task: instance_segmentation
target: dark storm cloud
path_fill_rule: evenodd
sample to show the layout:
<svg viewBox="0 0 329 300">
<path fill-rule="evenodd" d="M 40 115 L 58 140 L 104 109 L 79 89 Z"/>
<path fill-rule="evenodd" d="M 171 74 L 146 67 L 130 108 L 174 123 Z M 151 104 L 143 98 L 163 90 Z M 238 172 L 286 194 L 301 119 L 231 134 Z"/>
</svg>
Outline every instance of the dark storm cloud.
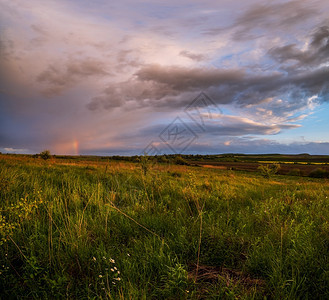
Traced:
<svg viewBox="0 0 329 300">
<path fill-rule="evenodd" d="M 270 72 L 252 72 L 248 67 L 241 67 L 236 69 L 190 68 L 175 66 L 147 65 L 143 66 L 136 72 L 133 80 L 121 84 L 120 94 L 113 92 L 114 88 L 108 88 L 104 93 L 107 97 L 101 96 L 102 107 L 113 107 L 109 102 L 125 104 L 127 99 L 136 100 L 139 104 L 160 107 L 177 108 L 178 101 L 168 101 L 168 97 L 173 96 L 177 97 L 181 96 L 179 101 L 182 108 L 190 98 L 184 97 L 184 93 L 191 93 L 202 90 L 207 92 L 219 104 L 235 103 L 242 106 L 260 104 L 264 99 L 285 97 L 288 101 L 284 109 L 280 108 L 274 108 L 277 112 L 292 111 L 305 106 L 309 98 L 315 95 L 319 97 L 318 101 L 328 101 L 329 89 L 328 79 L 329 75 L 329 69 L 327 65 L 329 52 L 329 26 L 321 26 L 313 31 L 309 47 L 305 50 L 301 50 L 295 45 L 291 44 L 270 49 L 268 54 L 278 62 L 277 69 Z M 93 107 L 97 106 L 98 98 L 93 98 Z M 292 60 L 298 62 L 292 65 L 287 62 Z M 126 90 L 133 92 L 128 96 Z M 113 99 L 120 98 L 120 101 Z M 287 8 L 291 8 L 290 3 Z M 145 99 L 149 100 L 146 104 Z"/>
<path fill-rule="evenodd" d="M 311 69 L 306 72 L 301 68 L 295 67 L 288 72 L 284 71 L 276 71 L 256 74 L 252 73 L 246 68 L 234 69 L 225 69 L 189 68 L 174 66 L 146 65 L 140 68 L 135 74 L 134 78 L 128 81 L 115 85 L 111 85 L 103 91 L 103 94 L 94 98 L 89 106 L 90 109 L 103 108 L 109 109 L 113 107 L 124 105 L 129 101 L 134 101 L 140 105 L 174 108 L 178 107 L 177 101 L 168 101 L 168 97 L 175 96 L 180 98 L 179 106 L 183 107 L 188 104 L 191 98 L 184 97 L 184 93 L 194 93 L 202 90 L 207 92 L 219 104 L 235 103 L 242 106 L 260 104 L 265 98 L 279 98 L 284 97 L 288 98 L 290 104 L 284 108 L 294 110 L 305 105 L 307 101 L 307 98 L 318 95 L 322 101 L 327 101 L 328 89 L 329 68 L 325 66 L 318 68 Z"/>
<path fill-rule="evenodd" d="M 143 81 L 150 81 L 160 83 L 170 87 L 174 90 L 181 91 L 192 89 L 203 89 L 224 84 L 234 84 L 234 82 L 243 80 L 245 77 L 245 72 L 241 69 L 234 70 L 198 68 L 189 68 L 174 66 L 165 67 L 158 65 L 150 65 L 142 68 L 135 74 L 138 80 Z"/>
<path fill-rule="evenodd" d="M 109 84 L 102 94 L 93 98 L 87 107 L 92 110 L 104 108 L 111 109 L 115 107 L 122 106 L 130 102 L 130 104 L 134 103 L 138 107 L 148 106 L 159 107 L 167 107 L 176 108 L 186 104 L 191 98 L 181 98 L 186 93 L 194 92 L 207 89 L 213 86 L 224 85 L 233 85 L 237 82 L 241 81 L 244 77 L 244 70 L 223 70 L 200 68 L 189 68 L 174 66 L 147 65 L 141 68 L 135 74 L 134 78 L 124 82 L 116 84 Z M 177 99 L 172 97 L 178 97 Z"/>
<path fill-rule="evenodd" d="M 36 78 L 38 82 L 46 84 L 46 89 L 45 87 L 44 93 L 49 96 L 57 95 L 70 86 L 80 80 L 88 77 L 110 75 L 107 71 L 102 61 L 91 58 L 87 59 L 68 61 L 66 64 L 62 65 L 51 64 L 41 73 Z"/>
<path fill-rule="evenodd" d="M 276 47 L 269 50 L 269 54 L 276 60 L 280 63 L 284 63 L 286 62 L 293 61 L 296 63 L 296 67 L 305 67 L 328 62 L 329 52 L 329 26 L 322 26 L 317 28 L 312 36 L 312 39 L 309 48 L 305 50 L 300 50 L 296 44 L 290 44 L 280 47 Z"/>
<path fill-rule="evenodd" d="M 322 101 L 328 101 L 329 89 L 329 69 L 328 65 L 329 59 L 329 26 L 320 26 L 313 33 L 309 47 L 305 50 L 301 50 L 295 44 L 291 44 L 284 46 L 270 49 L 269 55 L 282 65 L 278 66 L 286 72 L 284 86 L 292 86 L 295 93 L 303 94 L 309 97 L 313 95 L 318 95 Z"/>
<path fill-rule="evenodd" d="M 318 11 L 314 8 L 313 1 L 306 1 L 297 0 L 281 3 L 275 3 L 257 4 L 249 8 L 237 18 L 231 26 L 227 27 L 219 27 L 206 30 L 205 33 L 209 35 L 217 35 L 229 30 L 233 30 L 232 38 L 236 40 L 244 40 L 261 36 L 275 30 L 281 30 L 285 28 L 291 28 L 291 27 L 305 22 L 316 15 Z"/>
</svg>

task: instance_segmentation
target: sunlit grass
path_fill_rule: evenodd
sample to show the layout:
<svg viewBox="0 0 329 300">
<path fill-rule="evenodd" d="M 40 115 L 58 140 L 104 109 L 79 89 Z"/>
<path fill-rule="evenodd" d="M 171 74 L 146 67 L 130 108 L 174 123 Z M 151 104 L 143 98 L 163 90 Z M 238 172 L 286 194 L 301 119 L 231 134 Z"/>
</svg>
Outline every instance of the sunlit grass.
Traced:
<svg viewBox="0 0 329 300">
<path fill-rule="evenodd" d="M 0 256 L 0 287 L 5 297 L 24 298 L 68 298 L 135 299 L 236 298 L 326 298 L 329 294 L 329 263 L 328 256 L 329 234 L 328 180 L 274 175 L 269 179 L 265 179 L 259 174 L 165 164 L 156 164 L 150 167 L 145 176 L 140 164 L 111 161 L 69 161 L 57 159 L 45 160 L 2 155 L 0 159 L 0 187 L 1 209 L 0 232 L 2 241 Z"/>
</svg>

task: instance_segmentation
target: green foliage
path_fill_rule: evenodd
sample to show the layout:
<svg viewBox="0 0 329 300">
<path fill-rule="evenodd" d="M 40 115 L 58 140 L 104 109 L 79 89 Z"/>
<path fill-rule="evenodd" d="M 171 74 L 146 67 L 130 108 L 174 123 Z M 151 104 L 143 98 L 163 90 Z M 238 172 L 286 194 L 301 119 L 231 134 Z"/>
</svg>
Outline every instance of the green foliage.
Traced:
<svg viewBox="0 0 329 300">
<path fill-rule="evenodd" d="M 153 166 L 155 162 L 154 158 L 151 157 L 145 154 L 139 157 L 141 158 L 139 159 L 141 168 L 143 172 L 143 173 L 145 177 L 152 166 Z"/>
<path fill-rule="evenodd" d="M 161 296 L 165 298 L 169 297 L 173 295 L 176 295 L 176 297 L 181 297 L 185 294 L 188 289 L 188 273 L 186 269 L 182 264 L 177 263 L 172 267 L 167 267 L 167 273 L 161 277 L 162 284 L 160 284 L 159 294 L 161 294 Z"/>
<path fill-rule="evenodd" d="M 90 299 L 312 299 L 327 299 L 329 295 L 329 262 L 327 256 L 329 240 L 329 187 L 326 180 L 304 177 L 276 176 L 271 174 L 273 180 L 264 179 L 260 174 L 178 165 L 161 164 L 147 168 L 147 176 L 141 176 L 141 166 L 133 162 L 117 161 L 96 161 L 83 158 L 56 158 L 53 164 L 46 164 L 37 159 L 8 155 L 0 158 L 0 230 L 2 242 L 0 246 L 0 289 L 2 299 Z M 195 268 L 199 257 L 198 275 Z"/>
<path fill-rule="evenodd" d="M 160 155 L 157 159 L 158 162 L 161 163 L 169 163 L 169 161 L 167 157 L 163 155 L 161 157 Z"/>
<path fill-rule="evenodd" d="M 275 163 L 273 164 L 261 164 L 258 169 L 260 170 L 263 177 L 269 179 L 270 177 L 278 172 L 280 168 L 280 164 Z"/>
<path fill-rule="evenodd" d="M 42 197 L 41 199 L 40 191 L 34 191 L 36 198 L 32 199 L 26 195 L 18 200 L 15 204 L 12 203 L 7 209 L 3 209 L 0 213 L 0 245 L 8 241 L 8 240 L 20 226 L 30 219 L 34 212 L 43 202 Z"/>
<path fill-rule="evenodd" d="M 42 159 L 46 160 L 51 158 L 51 155 L 49 150 L 46 150 L 42 151 L 39 155 Z"/>
<path fill-rule="evenodd" d="M 174 163 L 177 165 L 189 165 L 189 164 L 185 159 L 180 156 L 176 156 L 174 159 Z"/>
</svg>

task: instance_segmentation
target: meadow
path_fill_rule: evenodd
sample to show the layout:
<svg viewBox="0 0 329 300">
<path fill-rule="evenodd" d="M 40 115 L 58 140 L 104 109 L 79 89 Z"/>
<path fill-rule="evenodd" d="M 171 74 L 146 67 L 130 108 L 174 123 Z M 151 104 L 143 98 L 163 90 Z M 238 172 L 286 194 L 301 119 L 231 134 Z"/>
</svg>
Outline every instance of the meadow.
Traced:
<svg viewBox="0 0 329 300">
<path fill-rule="evenodd" d="M 176 164 L 169 161 L 162 163 L 120 161 L 111 159 L 75 159 L 53 158 L 46 160 L 29 156 L 0 155 L 0 291 L 2 299 L 237 299 L 329 299 L 329 184 L 327 179 L 282 175 L 273 175 L 266 179 L 260 172 L 247 172 Z"/>
</svg>

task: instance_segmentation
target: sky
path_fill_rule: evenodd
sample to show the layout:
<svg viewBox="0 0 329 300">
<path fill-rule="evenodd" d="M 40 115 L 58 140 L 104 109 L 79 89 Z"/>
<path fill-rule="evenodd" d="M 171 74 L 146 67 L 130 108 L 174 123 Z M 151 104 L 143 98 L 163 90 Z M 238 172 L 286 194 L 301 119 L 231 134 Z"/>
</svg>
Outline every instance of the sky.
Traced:
<svg viewBox="0 0 329 300">
<path fill-rule="evenodd" d="M 329 154 L 329 30 L 329 2 L 324 0 L 265 1 L 191 0 L 142 1 L 70 0 L 0 0 L 0 153 L 38 153 L 48 148 L 53 154 L 81 155 L 125 155 L 185 153 L 191 154 L 248 153 Z"/>
</svg>

